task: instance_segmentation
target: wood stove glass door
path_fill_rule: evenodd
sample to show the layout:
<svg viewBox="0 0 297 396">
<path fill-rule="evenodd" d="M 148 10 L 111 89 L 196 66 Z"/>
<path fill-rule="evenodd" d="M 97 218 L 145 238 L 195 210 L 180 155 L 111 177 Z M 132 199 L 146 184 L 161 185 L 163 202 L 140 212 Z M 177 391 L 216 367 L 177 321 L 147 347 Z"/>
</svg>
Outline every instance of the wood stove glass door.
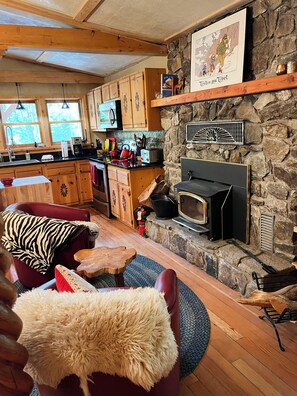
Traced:
<svg viewBox="0 0 297 396">
<path fill-rule="evenodd" d="M 178 207 L 179 215 L 190 221 L 191 221 L 197 224 L 207 224 L 208 220 L 207 213 L 207 202 L 201 197 L 195 194 L 187 192 L 182 191 L 178 193 Z"/>
</svg>

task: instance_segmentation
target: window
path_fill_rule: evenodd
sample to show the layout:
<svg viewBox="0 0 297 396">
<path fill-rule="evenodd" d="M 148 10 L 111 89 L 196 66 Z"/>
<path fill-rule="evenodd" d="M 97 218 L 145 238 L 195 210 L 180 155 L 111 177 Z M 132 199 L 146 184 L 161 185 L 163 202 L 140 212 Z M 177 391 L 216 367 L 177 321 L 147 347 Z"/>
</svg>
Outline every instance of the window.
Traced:
<svg viewBox="0 0 297 396">
<path fill-rule="evenodd" d="M 22 102 L 24 109 L 22 110 L 16 109 L 17 103 L 0 103 L 0 109 L 1 123 L 3 127 L 5 135 L 5 140 L 7 145 L 24 145 L 28 144 L 41 143 L 40 127 L 39 125 L 37 111 L 35 102 Z"/>
<path fill-rule="evenodd" d="M 79 103 L 79 101 L 67 101 L 70 109 L 62 109 L 63 101 L 47 101 L 46 103 L 51 135 L 53 143 L 62 141 L 64 140 L 69 141 L 71 137 L 82 137 L 82 124 Z"/>
</svg>

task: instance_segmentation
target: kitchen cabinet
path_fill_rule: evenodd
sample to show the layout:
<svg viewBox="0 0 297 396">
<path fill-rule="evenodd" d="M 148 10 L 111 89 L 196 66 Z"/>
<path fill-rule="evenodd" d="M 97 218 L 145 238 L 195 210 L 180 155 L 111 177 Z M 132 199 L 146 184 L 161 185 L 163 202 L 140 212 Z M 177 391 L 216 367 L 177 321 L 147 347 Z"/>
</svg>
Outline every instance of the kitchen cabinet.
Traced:
<svg viewBox="0 0 297 396">
<path fill-rule="evenodd" d="M 93 130 L 100 130 L 99 104 L 103 103 L 102 96 L 102 87 L 98 87 L 88 92 L 86 97 L 87 99 L 87 105 L 88 109 L 89 121 L 90 129 Z"/>
<path fill-rule="evenodd" d="M 160 111 L 154 111 L 159 109 L 155 108 L 151 108 L 150 104 L 152 99 L 154 99 L 156 92 L 160 92 L 161 86 L 161 74 L 166 72 L 166 70 L 162 68 L 147 68 L 142 71 L 130 75 L 124 78 L 119 81 L 119 92 L 121 100 L 122 114 L 124 120 L 123 125 L 123 129 L 161 130 Z"/>
<path fill-rule="evenodd" d="M 99 106 L 102 102 L 103 104 L 102 95 L 102 91 L 101 87 L 97 87 L 99 88 L 94 89 L 94 98 L 95 108 L 96 126 L 96 130 L 100 130 L 100 123 Z"/>
<path fill-rule="evenodd" d="M 92 184 L 90 170 L 90 164 L 88 160 L 84 160 L 86 161 L 77 161 L 75 165 L 76 165 L 77 182 L 78 188 L 79 199 L 81 204 L 93 201 Z"/>
<path fill-rule="evenodd" d="M 134 168 L 130 170 L 123 169 L 109 164 L 108 169 L 109 187 L 110 191 L 111 209 L 112 214 L 122 222 L 131 227 L 136 229 L 137 223 L 134 217 L 134 211 L 139 205 L 138 197 L 151 182 L 156 177 L 160 174 L 163 174 L 163 168 L 160 166 L 154 166 Z"/>
<path fill-rule="evenodd" d="M 93 90 L 88 93 L 87 94 L 87 103 L 88 109 L 89 121 L 90 129 L 92 130 L 96 130 L 97 128 L 97 119 L 95 101 L 94 92 Z"/>
<path fill-rule="evenodd" d="M 134 126 L 133 122 L 132 105 L 131 86 L 130 81 L 130 77 L 128 76 L 119 80 L 119 88 L 121 104 L 122 118 L 123 129 L 132 129 Z"/>
<path fill-rule="evenodd" d="M 118 182 L 115 180 L 109 179 L 110 200 L 111 210 L 112 214 L 116 217 L 119 218 L 120 216 L 120 208 L 119 193 Z"/>
<path fill-rule="evenodd" d="M 3 167 L 5 168 L 0 169 L 0 178 L 11 177 L 15 177 L 15 174 L 14 169 L 9 167 L 10 168 Z"/>
<path fill-rule="evenodd" d="M 110 95 L 109 84 L 106 84 L 102 86 L 102 101 L 104 102 L 110 100 Z"/>
<path fill-rule="evenodd" d="M 118 81 L 114 81 L 109 84 L 110 99 L 115 99 L 119 98 L 119 86 Z"/>
<path fill-rule="evenodd" d="M 35 165 L 17 166 L 13 167 L 13 162 L 11 163 L 12 165 L 11 166 L 0 169 L 0 178 L 8 177 L 21 178 L 33 176 L 39 176 L 43 175 L 42 166 L 42 164 Z"/>
<path fill-rule="evenodd" d="M 23 178 L 45 175 L 52 183 L 52 187 L 54 203 L 68 205 L 89 203 L 93 201 L 92 185 L 89 160 L 75 160 L 77 161 L 41 163 L 32 165 L 18 166 L 11 166 L 0 169 L 0 178 L 6 177 Z"/>
<path fill-rule="evenodd" d="M 52 188 L 54 200 L 55 203 L 64 205 L 77 204 L 80 202 L 79 198 L 77 180 L 75 162 L 63 163 L 58 162 L 44 165 L 44 174 L 52 183 Z"/>
<path fill-rule="evenodd" d="M 14 168 L 15 176 L 17 178 L 21 178 L 35 176 L 39 176 L 43 175 L 42 164 L 37 164 L 39 165 L 29 165 L 17 167 Z"/>
<path fill-rule="evenodd" d="M 104 102 L 109 100 L 118 98 L 119 96 L 119 92 L 118 81 L 112 81 L 112 82 L 105 84 L 102 87 L 102 101 Z"/>
<path fill-rule="evenodd" d="M 145 128 L 147 124 L 145 100 L 144 89 L 145 91 L 144 82 L 144 77 L 142 72 L 134 74 L 130 77 L 131 85 L 132 106 L 133 120 L 133 126 L 136 128 L 141 128 L 141 129 Z"/>
</svg>

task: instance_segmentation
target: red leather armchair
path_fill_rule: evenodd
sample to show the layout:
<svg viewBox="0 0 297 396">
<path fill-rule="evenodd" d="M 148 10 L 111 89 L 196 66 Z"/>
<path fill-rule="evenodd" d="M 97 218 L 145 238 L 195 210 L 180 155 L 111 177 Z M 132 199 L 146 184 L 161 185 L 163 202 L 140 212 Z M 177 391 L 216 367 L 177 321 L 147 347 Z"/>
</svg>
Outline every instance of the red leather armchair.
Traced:
<svg viewBox="0 0 297 396">
<path fill-rule="evenodd" d="M 169 374 L 166 378 L 162 378 L 149 392 L 145 391 L 142 387 L 136 385 L 126 378 L 99 373 L 93 373 L 89 386 L 90 396 L 97 396 L 101 395 L 108 396 L 178 396 L 179 392 L 179 357 L 174 366 Z M 163 292 L 171 319 L 171 327 L 174 333 L 177 344 L 180 345 L 180 328 L 179 311 L 178 288 L 176 274 L 172 269 L 167 269 L 160 274 L 156 280 L 155 287 L 158 291 Z M 79 384 L 79 380 L 74 374 L 63 379 L 59 384 L 57 389 L 44 385 L 38 385 L 38 388 L 40 396 L 63 396 L 67 395 L 76 396 L 84 396 Z M 54 285 L 51 281 L 44 289 L 49 288 L 54 288 Z M 111 289 L 100 289 L 100 291 L 107 291 Z"/>
<path fill-rule="evenodd" d="M 43 216 L 71 221 L 90 221 L 90 215 L 88 211 L 84 209 L 68 207 L 67 206 L 38 202 L 22 202 L 13 204 L 7 207 L 6 210 L 20 210 L 29 214 L 37 216 Z M 89 235 L 87 230 L 85 230 L 71 241 L 68 246 L 56 253 L 53 260 L 53 267 L 57 264 L 62 264 L 71 269 L 76 269 L 79 264 L 73 257 L 74 253 L 80 250 L 94 247 L 94 242 L 89 242 Z M 13 258 L 16 271 L 19 280 L 21 284 L 28 288 L 38 287 L 53 278 L 53 272 L 46 275 L 41 274 L 28 266 L 23 262 L 15 258 Z"/>
</svg>

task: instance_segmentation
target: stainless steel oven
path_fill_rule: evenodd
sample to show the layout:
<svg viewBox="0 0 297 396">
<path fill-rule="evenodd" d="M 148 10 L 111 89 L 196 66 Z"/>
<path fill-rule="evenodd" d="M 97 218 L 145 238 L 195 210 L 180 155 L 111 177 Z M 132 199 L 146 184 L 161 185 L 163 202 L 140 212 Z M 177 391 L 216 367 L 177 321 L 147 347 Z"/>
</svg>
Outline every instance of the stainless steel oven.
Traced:
<svg viewBox="0 0 297 396">
<path fill-rule="evenodd" d="M 108 217 L 111 217 L 110 201 L 109 196 L 108 174 L 107 171 L 107 164 L 103 162 L 99 162 L 95 161 L 90 161 L 91 173 L 92 182 L 93 198 L 93 206 L 99 211 Z"/>
</svg>

